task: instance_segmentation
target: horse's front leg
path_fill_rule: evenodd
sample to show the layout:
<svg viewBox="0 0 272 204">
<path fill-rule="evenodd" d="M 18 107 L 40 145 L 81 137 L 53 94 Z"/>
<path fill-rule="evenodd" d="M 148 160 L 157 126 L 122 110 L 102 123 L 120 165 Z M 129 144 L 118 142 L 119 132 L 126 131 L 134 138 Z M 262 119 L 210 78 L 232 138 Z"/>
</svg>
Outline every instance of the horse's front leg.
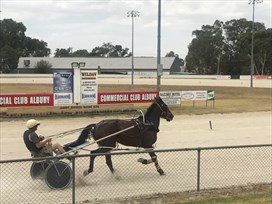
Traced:
<svg viewBox="0 0 272 204">
<path fill-rule="evenodd" d="M 90 152 L 90 159 L 89 168 L 83 172 L 83 176 L 86 176 L 92 172 L 93 172 L 94 166 L 94 162 L 96 155 L 94 155 L 92 154 L 105 153 L 109 151 L 109 149 L 105 148 L 100 148 L 98 149 L 97 149 L 93 151 Z M 107 164 L 109 167 L 108 161 Z"/>
<path fill-rule="evenodd" d="M 139 162 L 143 164 L 149 164 L 153 162 L 154 162 L 156 168 L 160 175 L 165 175 L 164 171 L 163 171 L 159 165 L 157 157 L 158 156 L 154 153 L 156 152 L 149 152 L 149 154 L 151 158 L 152 159 L 147 159 L 139 158 L 138 161 Z"/>
<path fill-rule="evenodd" d="M 109 154 L 105 155 L 106 161 L 106 163 L 109 168 L 112 174 L 113 172 L 114 174 L 113 164 L 112 163 L 111 156 L 112 155 Z"/>
</svg>

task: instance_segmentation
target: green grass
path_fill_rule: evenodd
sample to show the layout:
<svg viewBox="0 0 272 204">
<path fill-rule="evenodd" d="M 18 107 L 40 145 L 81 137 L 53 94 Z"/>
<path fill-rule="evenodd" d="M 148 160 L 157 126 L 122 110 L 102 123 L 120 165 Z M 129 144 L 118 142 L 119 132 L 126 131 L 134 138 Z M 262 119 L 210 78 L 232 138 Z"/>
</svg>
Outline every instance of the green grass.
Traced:
<svg viewBox="0 0 272 204">
<path fill-rule="evenodd" d="M 269 193 L 262 193 L 254 194 L 239 196 L 232 196 L 222 197 L 222 196 L 215 198 L 201 200 L 195 201 L 188 201 L 184 202 L 178 201 L 174 204 L 227 204 L 225 203 L 230 204 L 271 204 L 272 202 L 272 192 L 267 192 Z"/>
</svg>

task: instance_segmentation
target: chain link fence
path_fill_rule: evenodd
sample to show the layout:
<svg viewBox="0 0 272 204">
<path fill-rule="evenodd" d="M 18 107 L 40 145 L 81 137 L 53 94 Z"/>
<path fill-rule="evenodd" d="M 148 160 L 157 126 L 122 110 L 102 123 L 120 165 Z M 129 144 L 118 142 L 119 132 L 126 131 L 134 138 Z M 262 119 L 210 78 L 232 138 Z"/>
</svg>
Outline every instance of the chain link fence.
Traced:
<svg viewBox="0 0 272 204">
<path fill-rule="evenodd" d="M 71 156 L 71 161 L 65 158 L 61 159 L 55 157 L 49 158 L 0 161 L 0 204 L 13 203 L 101 203 L 105 200 L 112 200 L 135 198 L 160 194 L 188 191 L 201 191 L 202 189 L 219 188 L 265 183 L 272 183 L 272 144 L 264 145 L 237 146 L 160 150 L 154 151 L 157 155 L 160 166 L 167 175 L 160 176 L 153 163 L 146 165 L 136 162 L 140 158 L 150 159 L 146 151 L 116 151 L 111 154 L 115 172 L 113 175 L 107 167 L 104 154 L 98 154 L 95 160 L 94 172 L 84 177 L 82 172 L 87 169 L 89 164 L 89 155 L 79 155 Z M 33 164 L 39 166 L 33 167 Z"/>
</svg>

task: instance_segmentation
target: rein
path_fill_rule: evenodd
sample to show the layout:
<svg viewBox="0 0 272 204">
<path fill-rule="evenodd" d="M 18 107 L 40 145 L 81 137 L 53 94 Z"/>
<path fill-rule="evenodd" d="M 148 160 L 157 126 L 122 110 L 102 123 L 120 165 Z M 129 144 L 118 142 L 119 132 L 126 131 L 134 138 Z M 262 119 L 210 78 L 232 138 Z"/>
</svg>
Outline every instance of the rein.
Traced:
<svg viewBox="0 0 272 204">
<path fill-rule="evenodd" d="M 47 136 L 45 137 L 48 138 L 59 138 L 72 134 L 80 131 L 84 129 L 85 127 L 81 128 L 77 128 L 79 129 L 70 130 L 65 132 L 60 133 Z"/>
<path fill-rule="evenodd" d="M 161 116 L 164 114 L 166 114 L 167 117 L 167 112 L 163 110 L 159 104 L 158 105 L 157 101 L 155 101 L 156 104 L 160 109 L 162 111 Z"/>
</svg>

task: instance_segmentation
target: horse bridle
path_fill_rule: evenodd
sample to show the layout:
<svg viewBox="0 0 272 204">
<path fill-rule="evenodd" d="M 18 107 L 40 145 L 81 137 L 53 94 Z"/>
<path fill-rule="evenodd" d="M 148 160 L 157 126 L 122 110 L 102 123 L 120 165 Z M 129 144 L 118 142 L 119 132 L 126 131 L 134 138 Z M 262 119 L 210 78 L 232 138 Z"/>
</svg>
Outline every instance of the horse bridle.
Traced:
<svg viewBox="0 0 272 204">
<path fill-rule="evenodd" d="M 165 118 L 167 118 L 169 116 L 169 112 L 166 111 L 162 109 L 161 105 L 156 101 L 155 100 L 156 105 L 160 108 L 161 112 L 162 110 L 161 117 Z M 165 116 L 166 117 L 164 117 L 164 116 Z"/>
</svg>

